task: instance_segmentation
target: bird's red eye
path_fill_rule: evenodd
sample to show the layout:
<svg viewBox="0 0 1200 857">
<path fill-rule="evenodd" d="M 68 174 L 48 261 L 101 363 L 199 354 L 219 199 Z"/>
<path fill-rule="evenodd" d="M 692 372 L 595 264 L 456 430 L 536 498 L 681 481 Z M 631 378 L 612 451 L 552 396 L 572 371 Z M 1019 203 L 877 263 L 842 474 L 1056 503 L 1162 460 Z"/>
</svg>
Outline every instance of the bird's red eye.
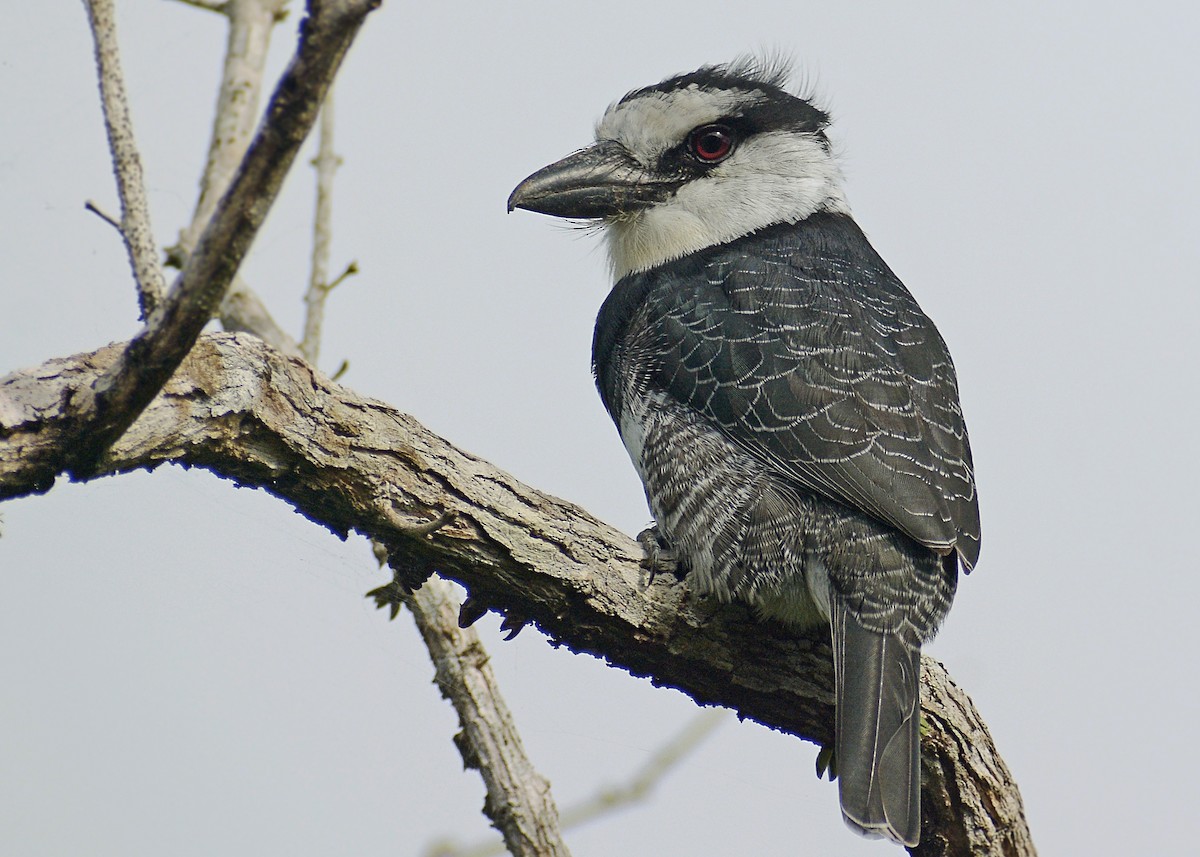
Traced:
<svg viewBox="0 0 1200 857">
<path fill-rule="evenodd" d="M 695 157 L 705 163 L 716 163 L 723 160 L 731 154 L 734 146 L 734 137 L 731 129 L 726 126 L 714 124 L 699 127 L 691 132 L 688 139 L 688 148 Z"/>
</svg>

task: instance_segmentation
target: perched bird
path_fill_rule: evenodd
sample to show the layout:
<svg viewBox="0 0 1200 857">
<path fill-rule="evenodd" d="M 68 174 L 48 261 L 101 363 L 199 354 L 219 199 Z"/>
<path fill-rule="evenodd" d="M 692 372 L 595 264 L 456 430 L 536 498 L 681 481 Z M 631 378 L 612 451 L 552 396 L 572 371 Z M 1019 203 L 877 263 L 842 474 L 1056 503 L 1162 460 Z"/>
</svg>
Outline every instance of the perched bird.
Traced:
<svg viewBox="0 0 1200 857">
<path fill-rule="evenodd" d="M 836 763 L 843 817 L 860 832 L 914 846 L 920 835 L 919 652 L 950 609 L 960 567 L 969 572 L 979 556 L 980 530 L 972 461 L 951 358 L 939 332 L 851 218 L 841 173 L 826 136 L 829 114 L 786 89 L 786 69 L 749 60 L 698 69 L 631 92 L 610 107 L 596 127 L 596 143 L 532 174 L 513 191 L 507 207 L 602 223 L 616 282 L 598 315 L 592 361 L 599 391 L 639 474 L 657 525 L 648 553 L 675 558 L 699 593 L 746 600 L 765 617 L 798 626 L 829 625 L 836 683 Z"/>
</svg>

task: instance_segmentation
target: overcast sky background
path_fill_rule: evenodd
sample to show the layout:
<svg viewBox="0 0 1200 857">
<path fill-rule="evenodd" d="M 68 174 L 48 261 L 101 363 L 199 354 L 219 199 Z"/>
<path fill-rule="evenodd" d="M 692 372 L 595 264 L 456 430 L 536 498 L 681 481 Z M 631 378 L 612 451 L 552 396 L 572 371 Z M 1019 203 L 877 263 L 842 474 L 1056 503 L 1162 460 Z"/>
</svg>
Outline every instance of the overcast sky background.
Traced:
<svg viewBox="0 0 1200 857">
<path fill-rule="evenodd" d="M 321 364 L 351 363 L 343 383 L 409 412 L 458 445 L 634 534 L 648 521 L 640 486 L 588 376 L 591 324 L 609 285 L 599 241 L 526 212 L 505 216 L 505 197 L 524 175 L 588 142 L 597 116 L 627 90 L 752 49 L 783 50 L 831 111 L 856 219 L 941 329 L 955 358 L 977 465 L 984 533 L 982 556 L 931 651 L 976 701 L 1023 793 L 1034 839 L 1043 854 L 1195 854 L 1197 687 L 1197 356 L 1200 218 L 1198 8 L 1192 3 L 831 4 L 794 2 L 386 3 L 368 22 L 338 81 L 334 269 L 356 259 L 363 271 L 331 298 Z M 431 684 L 432 668 L 407 615 L 390 624 L 361 596 L 384 581 L 361 538 L 342 543 L 272 498 L 199 473 L 169 467 L 3 504 L 0 557 L 0 852 L 13 855 L 416 854 L 433 837 L 486 837 L 482 785 L 450 744 L 456 717 Z M 82 208 L 87 198 L 117 211 L 84 12 L 79 2 L 10 3 L 0 35 L 0 253 L 0 374 L 130 337 L 137 330 L 135 298 L 123 249 L 112 229 Z M 567 835 L 574 855 L 891 854 L 896 848 L 859 839 L 842 827 L 834 786 L 814 779 L 814 746 L 731 718 L 642 805 Z M 479 622 L 533 762 L 553 781 L 560 808 L 627 776 L 696 712 L 687 698 L 546 644 L 534 629 L 501 643 L 494 615 Z M 159 245 L 171 244 L 193 208 L 224 46 L 224 19 L 168 0 L 123 0 L 118 25 Z M 283 322 L 298 333 L 310 242 L 312 170 L 299 163 L 243 271 Z M 271 79 L 292 53 L 298 8 L 276 33 Z"/>
</svg>

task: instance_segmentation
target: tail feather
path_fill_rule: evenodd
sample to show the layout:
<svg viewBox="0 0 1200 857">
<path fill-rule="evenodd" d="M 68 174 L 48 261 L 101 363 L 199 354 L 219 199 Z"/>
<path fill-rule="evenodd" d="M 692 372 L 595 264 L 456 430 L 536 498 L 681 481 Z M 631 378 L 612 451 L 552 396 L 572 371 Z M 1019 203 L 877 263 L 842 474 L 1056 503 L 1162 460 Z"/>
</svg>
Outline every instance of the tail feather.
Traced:
<svg viewBox="0 0 1200 857">
<path fill-rule="evenodd" d="M 920 829 L 919 712 L 919 649 L 905 643 L 898 633 L 874 632 L 863 627 L 843 604 L 835 604 L 831 612 L 836 688 L 836 755 L 842 812 L 849 825 L 867 836 L 885 836 L 910 847 L 918 844 Z"/>
</svg>

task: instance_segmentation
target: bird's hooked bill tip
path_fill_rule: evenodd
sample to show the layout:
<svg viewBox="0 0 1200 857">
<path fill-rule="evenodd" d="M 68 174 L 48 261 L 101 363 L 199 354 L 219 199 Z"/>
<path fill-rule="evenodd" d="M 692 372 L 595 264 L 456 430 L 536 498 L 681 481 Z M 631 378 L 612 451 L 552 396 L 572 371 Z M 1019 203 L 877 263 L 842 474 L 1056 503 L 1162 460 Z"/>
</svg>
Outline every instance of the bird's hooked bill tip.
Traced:
<svg viewBox="0 0 1200 857">
<path fill-rule="evenodd" d="M 517 187 L 509 197 L 506 204 L 506 212 L 511 213 L 519 209 L 540 212 L 536 205 L 537 195 L 530 193 L 524 189 L 524 183 Z"/>
<path fill-rule="evenodd" d="M 535 211 L 540 211 L 536 206 L 537 200 L 554 192 L 554 188 L 547 187 L 544 175 L 557 165 L 550 166 L 537 171 L 520 182 L 510 194 L 506 202 L 506 211 L 511 213 L 519 208 Z"/>
<path fill-rule="evenodd" d="M 668 197 L 678 184 L 653 177 L 616 141 L 603 141 L 572 154 L 531 174 L 514 189 L 507 201 L 507 210 L 511 212 L 518 208 L 559 217 L 588 220 L 604 218 L 644 208 Z"/>
</svg>

